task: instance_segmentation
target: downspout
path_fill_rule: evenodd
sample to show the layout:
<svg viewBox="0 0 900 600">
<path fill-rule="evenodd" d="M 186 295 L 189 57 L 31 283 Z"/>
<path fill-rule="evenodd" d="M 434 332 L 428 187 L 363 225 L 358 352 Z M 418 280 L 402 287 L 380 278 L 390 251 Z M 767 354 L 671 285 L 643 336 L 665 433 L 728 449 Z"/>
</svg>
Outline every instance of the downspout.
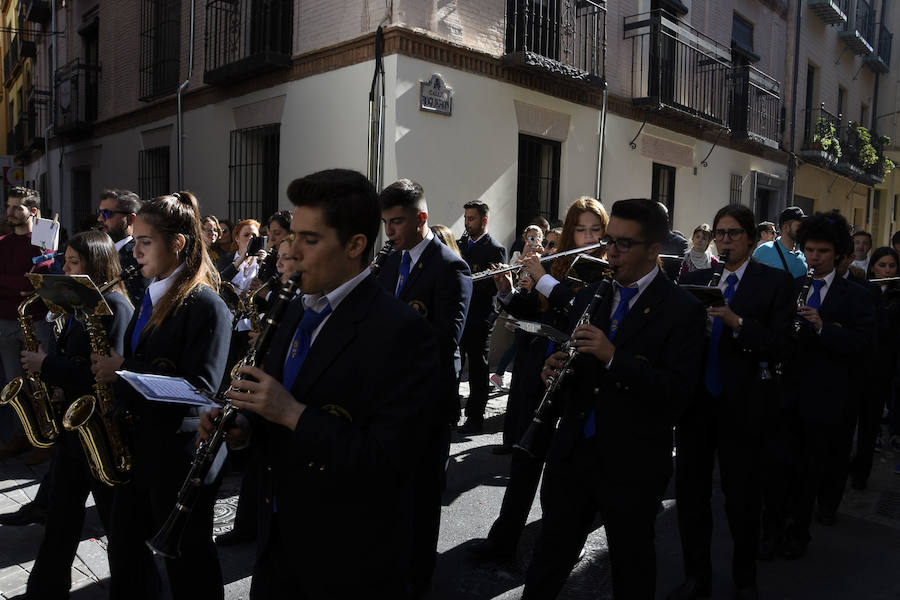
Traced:
<svg viewBox="0 0 900 600">
<path fill-rule="evenodd" d="M 177 190 L 184 190 L 184 152 L 183 145 L 184 141 L 183 124 L 183 112 L 182 97 L 184 89 L 189 85 L 193 72 L 194 50 L 195 20 L 195 0 L 191 0 L 190 9 L 189 67 L 187 77 L 180 85 L 177 91 L 177 111 L 176 120 L 177 152 Z"/>
<path fill-rule="evenodd" d="M 601 201 L 602 179 L 604 147 L 605 143 L 608 105 L 608 91 L 609 87 L 605 78 L 606 70 L 607 38 L 607 15 L 604 8 L 604 20 L 602 46 L 602 61 L 603 75 L 602 104 L 600 118 L 600 133 L 598 147 L 595 198 Z"/>
<path fill-rule="evenodd" d="M 45 171 L 47 175 L 47 190 L 52 190 L 51 169 L 51 165 L 49 153 L 49 145 L 50 133 L 55 126 L 56 108 L 56 84 L 55 80 L 56 66 L 56 52 L 57 40 L 56 33 L 57 29 L 56 6 L 56 0 L 51 0 L 51 30 L 52 34 L 47 39 L 52 40 L 53 50 L 51 54 L 51 61 L 50 80 L 48 83 L 50 94 L 50 103 L 48 113 L 48 122 L 44 132 L 44 153 Z M 60 193 L 58 196 L 58 208 L 56 212 L 62 214 L 62 209 L 61 182 L 60 183 Z"/>
<path fill-rule="evenodd" d="M 793 73 L 791 107 L 790 144 L 789 154 L 788 175 L 785 205 L 793 205 L 794 201 L 794 188 L 796 167 L 795 140 L 797 112 L 797 97 L 799 70 L 799 60 L 802 10 L 804 5 L 804 2 L 797 1 L 797 13 L 795 31 L 794 64 Z"/>
</svg>

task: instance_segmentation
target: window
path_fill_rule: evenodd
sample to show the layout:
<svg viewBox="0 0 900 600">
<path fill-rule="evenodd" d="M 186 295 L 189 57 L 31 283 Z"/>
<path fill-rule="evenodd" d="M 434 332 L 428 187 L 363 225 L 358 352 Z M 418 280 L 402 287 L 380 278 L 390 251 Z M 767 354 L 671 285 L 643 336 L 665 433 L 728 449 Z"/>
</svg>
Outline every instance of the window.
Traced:
<svg viewBox="0 0 900 600">
<path fill-rule="evenodd" d="M 673 224 L 675 204 L 674 206 L 675 180 L 676 168 L 656 163 L 652 164 L 652 190 L 651 195 L 652 199 L 664 204 L 668 210 L 670 229 Z"/>
<path fill-rule="evenodd" d="M 732 204 L 742 204 L 743 177 L 739 174 L 731 174 L 730 186 L 729 203 Z"/>
<path fill-rule="evenodd" d="M 139 175 L 138 180 L 140 197 L 145 201 L 171 192 L 169 178 L 169 146 L 163 146 L 139 151 Z"/>
<path fill-rule="evenodd" d="M 863 102 L 860 109 L 860 124 L 868 128 L 869 128 L 868 119 L 869 121 L 869 107 Z"/>
<path fill-rule="evenodd" d="M 754 27 L 752 23 L 735 13 L 733 14 L 732 37 L 732 43 L 744 51 L 753 52 L 753 33 Z"/>
<path fill-rule="evenodd" d="M 141 0 L 140 61 L 140 100 L 149 100 L 173 92 L 177 89 L 180 66 L 180 23 L 181 3 L 177 0 Z"/>
<path fill-rule="evenodd" d="M 804 140 L 811 140 L 814 133 L 814 124 L 812 120 L 813 116 L 813 107 L 814 101 L 816 68 L 809 63 L 807 69 L 806 85 L 804 119 Z"/>
<path fill-rule="evenodd" d="M 846 98 L 847 90 L 843 87 L 839 85 L 838 94 L 837 115 L 839 116 L 843 115 L 846 102 Z"/>
<path fill-rule="evenodd" d="M 92 205 L 91 180 L 91 170 L 87 167 L 78 167 L 71 170 L 72 196 L 72 219 L 71 224 L 76 232 L 86 231 L 93 228 L 96 224 L 96 218 Z"/>
<path fill-rule="evenodd" d="M 277 210 L 280 136 L 280 124 L 270 124 L 232 131 L 230 137 L 229 188 L 229 218 L 235 221 L 246 218 L 261 220 L 266 219 Z"/>
<path fill-rule="evenodd" d="M 516 220 L 517 231 L 521 231 L 535 216 L 542 216 L 551 221 L 558 218 L 561 144 L 558 142 L 521 134 L 519 134 L 518 159 L 517 209 Z"/>
</svg>

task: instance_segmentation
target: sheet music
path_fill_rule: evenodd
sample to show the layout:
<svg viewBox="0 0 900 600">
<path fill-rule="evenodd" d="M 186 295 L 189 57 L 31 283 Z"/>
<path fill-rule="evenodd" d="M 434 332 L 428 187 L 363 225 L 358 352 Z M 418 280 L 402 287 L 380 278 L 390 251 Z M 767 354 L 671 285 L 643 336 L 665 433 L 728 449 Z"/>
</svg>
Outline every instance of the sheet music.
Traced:
<svg viewBox="0 0 900 600">
<path fill-rule="evenodd" d="M 144 374 L 122 370 L 116 372 L 119 376 L 147 399 L 159 402 L 183 404 L 187 405 L 211 407 L 218 407 L 219 405 L 213 398 L 211 393 L 196 388 L 183 378 L 149 374 Z"/>
</svg>

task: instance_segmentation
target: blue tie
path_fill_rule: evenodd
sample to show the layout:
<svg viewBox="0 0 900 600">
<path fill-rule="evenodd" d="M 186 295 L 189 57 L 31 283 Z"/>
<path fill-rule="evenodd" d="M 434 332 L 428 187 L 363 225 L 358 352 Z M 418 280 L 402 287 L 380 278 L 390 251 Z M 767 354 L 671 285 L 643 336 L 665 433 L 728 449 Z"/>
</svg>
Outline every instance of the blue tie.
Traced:
<svg viewBox="0 0 900 600">
<path fill-rule="evenodd" d="M 809 307 L 818 310 L 820 309 L 822 300 L 821 295 L 821 291 L 825 284 L 825 279 L 812 280 L 813 292 L 805 303 Z"/>
<path fill-rule="evenodd" d="M 289 352 L 286 358 L 283 372 L 282 383 L 287 390 L 291 389 L 297 377 L 310 348 L 312 333 L 331 312 L 332 308 L 328 305 L 319 313 L 307 307 L 299 325 L 292 340 Z"/>
<path fill-rule="evenodd" d="M 723 389 L 720 366 L 719 345 L 723 327 L 723 324 L 720 318 L 714 318 L 710 335 L 705 377 L 705 385 L 710 394 L 715 397 L 720 395 Z M 735 293 L 735 287 L 738 282 L 738 277 L 733 273 L 726 279 L 727 285 L 723 293 L 726 304 L 730 305 L 730 302 Z"/>
<path fill-rule="evenodd" d="M 634 287 L 625 287 L 619 286 L 616 282 L 615 286 L 620 295 L 620 300 L 610 320 L 608 339 L 612 341 L 620 327 L 622 321 L 630 308 L 629 304 L 632 299 L 637 293 L 640 288 Z M 595 410 L 591 410 L 584 427 L 584 432 L 585 438 L 590 438 L 594 436 L 596 432 Z"/>
<path fill-rule="evenodd" d="M 474 243 L 471 239 L 469 239 L 467 248 L 469 251 L 472 247 Z"/>
<path fill-rule="evenodd" d="M 148 289 L 145 293 L 142 302 L 139 315 L 132 334 L 131 341 L 131 345 L 132 353 L 134 353 L 138 344 L 142 331 L 149 320 L 152 313 L 153 306 L 150 294 Z"/>
<path fill-rule="evenodd" d="M 411 263 L 411 256 L 409 252 L 403 251 L 400 271 L 396 295 L 399 296 L 409 276 Z"/>
</svg>

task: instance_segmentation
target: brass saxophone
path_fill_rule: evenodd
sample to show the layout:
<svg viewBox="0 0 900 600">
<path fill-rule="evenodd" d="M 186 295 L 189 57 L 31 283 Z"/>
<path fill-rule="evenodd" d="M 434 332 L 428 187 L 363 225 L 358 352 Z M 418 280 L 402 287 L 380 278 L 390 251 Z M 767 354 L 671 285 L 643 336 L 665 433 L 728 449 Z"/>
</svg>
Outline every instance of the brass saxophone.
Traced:
<svg viewBox="0 0 900 600">
<path fill-rule="evenodd" d="M 48 389 L 38 371 L 14 378 L 6 384 L 0 393 L 0 405 L 11 405 L 17 414 L 23 425 L 26 437 L 32 445 L 38 448 L 47 448 L 53 445 L 60 432 Z M 17 317 L 23 332 L 23 349 L 32 352 L 38 351 L 39 345 L 33 322 L 26 312 L 29 305 L 40 297 L 35 293 L 25 299 L 17 308 Z"/>
<path fill-rule="evenodd" d="M 77 432 L 94 477 L 109 486 L 121 485 L 129 480 L 133 464 L 131 452 L 124 440 L 121 418 L 113 413 L 114 403 L 111 384 L 94 383 L 93 393 L 80 396 L 66 410 L 62 424 L 67 431 Z M 89 337 L 92 352 L 106 356 L 110 355 L 110 344 L 99 317 L 91 313 L 83 313 L 84 325 Z M 121 275 L 100 287 L 100 292 L 104 293 L 119 283 L 139 273 L 139 266 L 125 268 Z"/>
</svg>

